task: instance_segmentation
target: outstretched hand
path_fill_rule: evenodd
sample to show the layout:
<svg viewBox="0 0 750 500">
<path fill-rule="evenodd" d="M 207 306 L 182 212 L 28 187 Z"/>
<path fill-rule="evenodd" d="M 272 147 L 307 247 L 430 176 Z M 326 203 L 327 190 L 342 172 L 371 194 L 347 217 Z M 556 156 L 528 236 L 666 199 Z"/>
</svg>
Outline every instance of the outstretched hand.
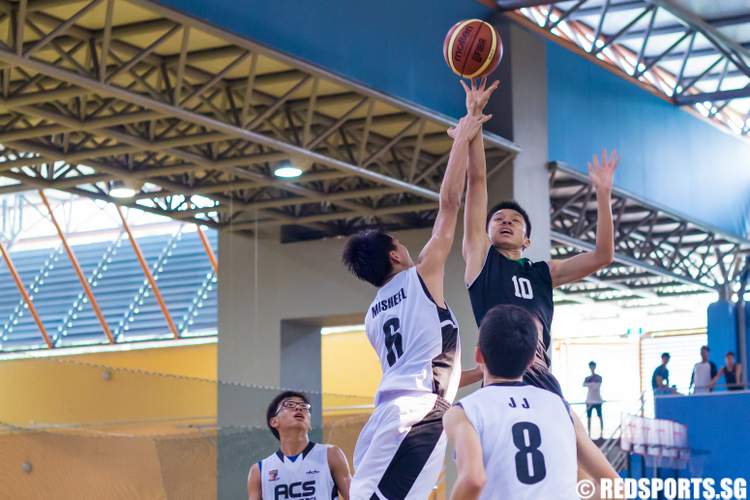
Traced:
<svg viewBox="0 0 750 500">
<path fill-rule="evenodd" d="M 603 192 L 610 193 L 612 188 L 614 174 L 620 158 L 614 149 L 610 155 L 605 148 L 602 152 L 601 159 L 596 155 L 593 156 L 592 162 L 588 162 L 588 169 L 590 178 L 593 186 L 597 192 Z"/>
<path fill-rule="evenodd" d="M 471 115 L 478 115 L 482 113 L 490 98 L 493 93 L 499 86 L 499 80 L 494 81 L 489 87 L 486 86 L 488 78 L 484 77 L 480 81 L 478 87 L 476 84 L 474 79 L 470 80 L 471 86 L 469 87 L 463 80 L 459 80 L 466 93 L 466 105 L 467 113 Z"/>
<path fill-rule="evenodd" d="M 482 115 L 484 114 L 473 115 L 469 114 L 461 118 L 456 126 L 448 129 L 447 134 L 456 141 L 460 140 L 471 141 L 477 134 L 485 122 L 492 118 L 492 115 Z"/>
</svg>

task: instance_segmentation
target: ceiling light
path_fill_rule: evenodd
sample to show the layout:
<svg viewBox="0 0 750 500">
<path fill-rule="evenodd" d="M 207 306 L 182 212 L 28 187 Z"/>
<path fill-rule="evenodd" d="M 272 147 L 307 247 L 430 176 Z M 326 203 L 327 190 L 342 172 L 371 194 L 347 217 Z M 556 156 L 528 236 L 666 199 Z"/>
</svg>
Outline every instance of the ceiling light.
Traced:
<svg viewBox="0 0 750 500">
<path fill-rule="evenodd" d="M 281 166 L 277 167 L 274 171 L 274 175 L 281 178 L 294 178 L 299 177 L 302 173 L 301 169 L 292 165 L 287 165 L 285 166 Z"/>
<path fill-rule="evenodd" d="M 131 198 L 135 196 L 140 189 L 140 188 L 132 183 L 120 180 L 116 180 L 111 182 L 109 190 L 109 195 L 115 198 Z"/>
<path fill-rule="evenodd" d="M 298 160 L 283 160 L 277 164 L 273 172 L 276 177 L 285 178 L 295 178 L 300 176 L 303 172 L 309 168 L 310 164 L 302 160 Z"/>
</svg>

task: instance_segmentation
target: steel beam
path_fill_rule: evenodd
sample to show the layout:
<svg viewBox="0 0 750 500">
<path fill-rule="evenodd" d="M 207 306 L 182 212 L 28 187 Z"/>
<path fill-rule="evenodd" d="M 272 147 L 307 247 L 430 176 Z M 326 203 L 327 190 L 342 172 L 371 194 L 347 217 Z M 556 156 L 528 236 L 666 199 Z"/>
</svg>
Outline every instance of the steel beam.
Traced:
<svg viewBox="0 0 750 500">
<path fill-rule="evenodd" d="M 725 101 L 733 99 L 750 97 L 750 85 L 746 86 L 746 87 L 739 89 L 724 90 L 712 92 L 678 95 L 674 97 L 675 102 L 680 105 L 689 105 L 702 102 L 706 102 Z"/>
</svg>

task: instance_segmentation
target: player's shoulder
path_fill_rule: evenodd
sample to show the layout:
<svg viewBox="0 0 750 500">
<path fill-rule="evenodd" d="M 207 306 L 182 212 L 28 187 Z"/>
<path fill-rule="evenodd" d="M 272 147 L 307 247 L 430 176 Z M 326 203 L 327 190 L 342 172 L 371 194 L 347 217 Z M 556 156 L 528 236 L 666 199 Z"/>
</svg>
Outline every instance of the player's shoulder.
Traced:
<svg viewBox="0 0 750 500">
<path fill-rule="evenodd" d="M 542 388 L 527 384 L 519 388 L 519 392 L 533 398 L 537 401 L 540 401 L 553 406 L 559 405 L 567 411 L 568 405 L 564 398 L 560 395 L 547 389 Z"/>
</svg>

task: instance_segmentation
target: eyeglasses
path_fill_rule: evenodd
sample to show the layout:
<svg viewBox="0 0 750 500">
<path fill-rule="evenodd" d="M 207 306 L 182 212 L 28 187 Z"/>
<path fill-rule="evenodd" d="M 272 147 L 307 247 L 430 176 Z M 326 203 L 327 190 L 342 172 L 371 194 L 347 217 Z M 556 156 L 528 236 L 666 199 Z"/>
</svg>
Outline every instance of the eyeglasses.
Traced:
<svg viewBox="0 0 750 500">
<path fill-rule="evenodd" d="M 290 400 L 285 400 L 280 403 L 276 413 L 277 415 L 282 409 L 299 410 L 309 413 L 311 409 L 311 405 L 309 403 Z"/>
</svg>

